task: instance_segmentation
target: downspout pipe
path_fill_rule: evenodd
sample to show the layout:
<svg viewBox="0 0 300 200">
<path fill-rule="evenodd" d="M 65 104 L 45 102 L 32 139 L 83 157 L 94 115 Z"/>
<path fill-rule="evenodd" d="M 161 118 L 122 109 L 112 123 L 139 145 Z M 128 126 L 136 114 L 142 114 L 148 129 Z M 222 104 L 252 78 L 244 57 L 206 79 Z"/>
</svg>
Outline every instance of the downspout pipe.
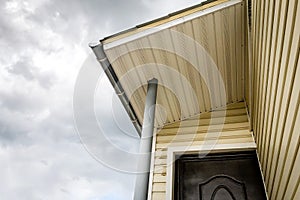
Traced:
<svg viewBox="0 0 300 200">
<path fill-rule="evenodd" d="M 120 100 L 129 116 L 131 120 L 139 135 L 141 136 L 141 125 L 133 109 L 132 105 L 131 105 L 127 96 L 124 91 L 123 87 L 122 87 L 116 74 L 112 67 L 112 66 L 107 57 L 104 51 L 103 45 L 100 41 L 98 42 L 89 44 L 90 47 L 93 51 L 98 61 L 101 65 L 103 69 L 107 76 Z"/>
<path fill-rule="evenodd" d="M 137 169 L 138 173 L 136 177 L 135 189 L 134 196 L 134 200 L 147 200 L 148 195 L 149 181 L 150 170 L 151 158 L 152 144 L 154 127 L 155 119 L 155 109 L 157 93 L 157 86 L 158 80 L 154 78 L 148 81 L 148 85 L 145 105 L 143 123 L 140 144 L 140 155 L 138 163 L 138 167 Z"/>
</svg>

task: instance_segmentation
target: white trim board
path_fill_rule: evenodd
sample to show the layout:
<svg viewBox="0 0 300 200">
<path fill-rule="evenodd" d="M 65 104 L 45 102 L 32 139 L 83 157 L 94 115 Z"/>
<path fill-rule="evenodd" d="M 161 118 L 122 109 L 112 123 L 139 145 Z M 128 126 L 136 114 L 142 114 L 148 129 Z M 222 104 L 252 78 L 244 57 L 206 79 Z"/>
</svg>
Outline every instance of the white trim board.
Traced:
<svg viewBox="0 0 300 200">
<path fill-rule="evenodd" d="M 147 29 L 137 33 L 128 36 L 111 42 L 109 43 L 104 44 L 104 50 L 107 50 L 118 46 L 141 38 L 149 35 L 169 28 L 177 25 L 194 19 L 214 12 L 223 9 L 243 2 L 243 0 L 230 0 L 230 1 L 222 3 L 218 5 L 202 10 L 199 11 L 186 16 L 182 17 L 155 27 Z"/>
<path fill-rule="evenodd" d="M 204 145 L 191 147 L 187 148 L 188 147 L 184 146 L 169 147 L 167 153 L 167 172 L 166 193 L 166 200 L 173 200 L 174 170 L 174 166 L 173 164 L 175 160 L 175 156 L 179 154 L 185 154 L 207 152 L 209 151 L 210 153 L 223 152 L 243 151 L 256 150 L 257 146 L 255 142 L 250 142 L 252 143 L 246 143 L 224 144 L 218 144 L 213 146 L 211 145 Z"/>
<path fill-rule="evenodd" d="M 147 199 L 151 200 L 152 198 L 153 181 L 154 173 L 155 155 L 156 137 L 157 131 L 157 127 L 154 127 L 152 144 L 152 151 L 151 160 L 149 176 L 148 189 L 148 195 Z"/>
</svg>

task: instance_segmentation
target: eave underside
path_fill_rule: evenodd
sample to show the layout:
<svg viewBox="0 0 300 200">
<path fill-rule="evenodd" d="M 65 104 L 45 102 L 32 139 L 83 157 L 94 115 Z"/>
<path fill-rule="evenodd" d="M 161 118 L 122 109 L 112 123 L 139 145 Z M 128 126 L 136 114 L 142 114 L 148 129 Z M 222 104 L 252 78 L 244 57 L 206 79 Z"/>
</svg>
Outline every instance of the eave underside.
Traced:
<svg viewBox="0 0 300 200">
<path fill-rule="evenodd" d="M 225 3 L 209 7 L 209 9 L 216 9 L 212 12 L 201 14 L 205 9 L 191 14 L 200 16 L 187 21 L 188 15 L 184 17 L 183 22 L 167 28 L 153 32 L 147 35 L 137 35 L 136 39 L 121 43 L 117 45 L 111 45 L 115 41 L 109 42 L 104 45 L 105 52 L 134 110 L 134 111 L 142 124 L 145 101 L 147 80 L 154 78 L 158 79 L 159 86 L 158 88 L 156 118 L 156 127 L 160 127 L 192 117 L 201 113 L 208 112 L 225 107 L 229 104 L 245 100 L 245 80 L 247 80 L 245 71 L 247 67 L 246 56 L 246 38 L 245 15 L 246 11 L 242 1 L 234 1 L 231 4 Z"/>
</svg>

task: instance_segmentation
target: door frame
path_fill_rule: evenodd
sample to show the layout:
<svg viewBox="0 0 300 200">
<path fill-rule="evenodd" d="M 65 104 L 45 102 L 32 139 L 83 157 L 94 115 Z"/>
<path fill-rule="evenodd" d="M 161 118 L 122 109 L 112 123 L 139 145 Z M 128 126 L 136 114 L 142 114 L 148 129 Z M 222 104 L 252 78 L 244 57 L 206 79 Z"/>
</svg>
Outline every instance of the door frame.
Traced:
<svg viewBox="0 0 300 200">
<path fill-rule="evenodd" d="M 243 143 L 225 144 L 205 145 L 188 147 L 184 146 L 180 146 L 168 147 L 167 152 L 167 170 L 166 179 L 167 177 L 166 186 L 166 200 L 173 200 L 174 194 L 174 186 L 175 164 L 175 160 L 177 155 L 187 154 L 210 153 L 223 153 L 241 151 L 252 151 L 257 149 L 257 146 L 255 142 L 252 142 L 248 143 Z M 260 162 L 259 164 L 260 170 L 262 177 L 263 177 L 260 165 Z M 264 181 L 263 182 L 266 192 L 266 189 Z"/>
</svg>

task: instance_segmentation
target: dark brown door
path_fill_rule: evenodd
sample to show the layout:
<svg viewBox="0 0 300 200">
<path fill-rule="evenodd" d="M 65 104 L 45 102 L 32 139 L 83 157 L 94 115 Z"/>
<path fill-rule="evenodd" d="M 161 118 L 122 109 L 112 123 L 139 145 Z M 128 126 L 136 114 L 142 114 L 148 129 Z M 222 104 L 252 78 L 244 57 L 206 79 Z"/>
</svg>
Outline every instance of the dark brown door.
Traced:
<svg viewBox="0 0 300 200">
<path fill-rule="evenodd" d="M 255 150 L 250 152 L 242 152 L 215 154 L 209 154 L 204 157 L 200 155 L 184 155 L 178 158 L 175 163 L 175 176 L 174 195 L 176 200 L 265 200 L 266 196 L 257 158 Z"/>
</svg>

